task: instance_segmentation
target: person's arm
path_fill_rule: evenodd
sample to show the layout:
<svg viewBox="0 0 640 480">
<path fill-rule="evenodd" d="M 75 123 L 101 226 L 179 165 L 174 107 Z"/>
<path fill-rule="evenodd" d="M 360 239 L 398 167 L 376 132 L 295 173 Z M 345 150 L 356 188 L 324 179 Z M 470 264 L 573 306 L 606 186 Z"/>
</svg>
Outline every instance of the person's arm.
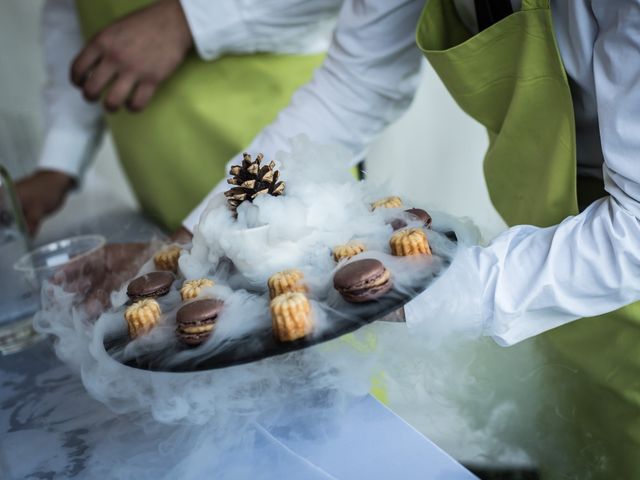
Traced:
<svg viewBox="0 0 640 480">
<path fill-rule="evenodd" d="M 212 2 L 211 0 L 179 0 L 185 15 L 199 56 L 207 60 L 212 60 L 226 53 L 249 53 L 264 52 L 290 54 L 317 53 L 326 50 L 337 13 L 344 0 L 245 0 L 241 2 L 236 0 L 224 0 Z"/>
<path fill-rule="evenodd" d="M 467 299 L 458 304 L 464 306 L 456 317 L 457 324 L 448 326 L 492 336 L 499 344 L 510 345 L 579 318 L 600 315 L 640 300 L 640 134 L 640 90 L 638 86 L 640 71 L 640 1 L 618 2 L 615 8 L 606 0 L 592 1 L 593 12 L 598 25 L 598 34 L 594 44 L 593 67 L 602 147 L 605 161 L 603 169 L 606 189 L 610 196 L 597 201 L 580 214 L 566 219 L 559 225 L 548 228 L 521 226 L 510 229 L 500 235 L 486 248 L 475 247 L 465 252 L 460 261 L 454 261 L 455 271 L 445 273 L 433 288 L 451 304 L 442 306 L 442 321 L 448 321 L 457 300 L 466 293 Z M 429 328 L 433 310 L 429 310 L 439 299 L 431 292 L 413 302 L 405 309 L 408 323 L 416 328 Z"/>
<path fill-rule="evenodd" d="M 81 179 L 83 172 L 93 157 L 103 130 L 100 107 L 86 103 L 81 95 L 69 82 L 68 69 L 73 57 L 82 46 L 83 42 L 73 0 L 46 0 L 42 16 L 42 46 L 47 78 L 43 92 L 44 138 L 36 169 L 32 175 L 18 182 L 16 187 L 30 231 L 34 233 L 43 219 L 61 206 L 69 190 Z"/>
<path fill-rule="evenodd" d="M 194 44 L 203 58 L 211 60 L 225 53 L 244 53 L 278 51 L 289 53 L 308 53 L 314 46 L 318 49 L 318 30 L 326 30 L 331 9 L 335 9 L 336 0 L 324 0 L 316 2 L 303 2 L 299 0 L 246 0 L 242 2 L 235 0 L 219 0 L 215 2 L 199 0 L 158 0 L 145 7 L 137 10 L 115 21 L 94 35 L 78 55 L 72 65 L 71 78 L 89 101 L 102 100 L 107 111 L 116 111 L 124 106 L 133 112 L 143 110 L 152 99 L 160 85 L 170 77 L 183 62 Z"/>
<path fill-rule="evenodd" d="M 415 44 L 415 27 L 424 2 L 413 0 L 349 0 L 344 2 L 338 18 L 338 22 L 326 60 L 310 82 L 295 93 L 289 106 L 280 113 L 274 122 L 263 130 L 245 150 L 252 153 L 261 152 L 270 157 L 288 147 L 288 139 L 302 133 L 317 143 L 342 145 L 352 153 L 354 162 L 361 158 L 367 146 L 382 129 L 399 116 L 409 105 L 417 87 L 421 61 L 421 55 Z M 183 222 L 185 228 L 192 231 L 211 197 L 211 193 Z M 225 189 L 224 180 L 212 192 L 216 193 Z"/>
</svg>

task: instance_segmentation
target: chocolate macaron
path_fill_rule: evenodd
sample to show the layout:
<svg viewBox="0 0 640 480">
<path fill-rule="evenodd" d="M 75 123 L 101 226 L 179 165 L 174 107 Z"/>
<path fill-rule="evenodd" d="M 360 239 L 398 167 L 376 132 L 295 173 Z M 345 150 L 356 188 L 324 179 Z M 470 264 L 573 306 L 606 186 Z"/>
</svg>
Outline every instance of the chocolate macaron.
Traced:
<svg viewBox="0 0 640 480">
<path fill-rule="evenodd" d="M 371 301 L 380 297 L 389 291 L 392 286 L 391 275 L 382 262 L 375 259 L 364 259 L 349 263 L 337 271 L 334 276 L 334 287 L 342 296 L 346 300 L 353 303 L 361 303 Z"/>
<path fill-rule="evenodd" d="M 421 222 L 425 228 L 431 228 L 432 221 L 432 217 L 425 210 L 417 208 L 406 209 L 405 211 L 411 220 L 413 220 Z M 397 230 L 406 227 L 407 223 L 404 219 L 396 218 L 391 223 L 393 230 Z"/>
<path fill-rule="evenodd" d="M 197 346 L 207 340 L 213 331 L 218 315 L 222 309 L 223 305 L 222 301 L 215 299 L 202 299 L 187 304 L 180 308 L 176 315 L 176 334 L 179 340 L 183 343 L 190 346 Z"/>
<path fill-rule="evenodd" d="M 166 295 L 169 291 L 175 279 L 173 273 L 166 271 L 158 271 L 145 274 L 136 278 L 130 282 L 127 288 L 127 295 L 134 301 L 146 298 L 152 298 Z"/>
</svg>

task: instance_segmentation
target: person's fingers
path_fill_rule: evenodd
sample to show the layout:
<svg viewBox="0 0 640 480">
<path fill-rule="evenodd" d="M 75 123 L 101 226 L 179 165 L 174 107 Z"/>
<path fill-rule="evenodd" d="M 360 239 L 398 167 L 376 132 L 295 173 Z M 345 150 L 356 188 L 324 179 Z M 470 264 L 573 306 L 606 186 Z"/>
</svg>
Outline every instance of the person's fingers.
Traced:
<svg viewBox="0 0 640 480">
<path fill-rule="evenodd" d="M 72 83 L 79 87 L 82 87 L 88 78 L 91 71 L 101 58 L 102 54 L 102 50 L 92 41 L 82 49 L 73 62 L 70 71 L 70 76 Z"/>
<path fill-rule="evenodd" d="M 107 111 L 114 112 L 121 108 L 135 87 L 137 79 L 132 73 L 123 73 L 117 77 L 105 98 L 104 105 Z"/>
<path fill-rule="evenodd" d="M 130 111 L 134 112 L 138 112 L 143 110 L 149 102 L 155 93 L 157 85 L 149 82 L 143 82 L 138 85 L 127 103 L 127 107 Z"/>
<path fill-rule="evenodd" d="M 23 206 L 23 210 L 24 216 L 28 231 L 31 236 L 35 235 L 38 230 L 40 224 L 42 219 L 43 215 L 40 209 L 26 205 L 27 206 Z"/>
<path fill-rule="evenodd" d="M 90 101 L 96 101 L 100 96 L 103 91 L 108 85 L 117 73 L 117 65 L 113 62 L 107 59 L 102 59 L 91 72 L 83 87 L 83 90 L 85 98 Z"/>
</svg>

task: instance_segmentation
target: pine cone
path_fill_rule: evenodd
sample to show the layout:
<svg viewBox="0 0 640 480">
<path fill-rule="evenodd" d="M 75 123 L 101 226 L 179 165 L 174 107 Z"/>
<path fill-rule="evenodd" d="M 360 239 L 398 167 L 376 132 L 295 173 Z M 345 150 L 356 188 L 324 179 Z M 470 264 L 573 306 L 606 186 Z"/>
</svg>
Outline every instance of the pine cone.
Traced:
<svg viewBox="0 0 640 480">
<path fill-rule="evenodd" d="M 225 193 L 230 208 L 235 214 L 238 206 L 244 201 L 252 201 L 258 196 L 264 194 L 269 194 L 275 196 L 281 195 L 284 191 L 285 185 L 282 181 L 278 182 L 279 173 L 275 168 L 275 162 L 271 161 L 268 165 L 260 165 L 264 157 L 261 153 L 257 155 L 256 159 L 252 161 L 251 156 L 247 153 L 243 153 L 243 160 L 241 165 L 232 166 L 229 173 L 234 177 L 227 180 L 227 183 L 235 186 Z"/>
</svg>

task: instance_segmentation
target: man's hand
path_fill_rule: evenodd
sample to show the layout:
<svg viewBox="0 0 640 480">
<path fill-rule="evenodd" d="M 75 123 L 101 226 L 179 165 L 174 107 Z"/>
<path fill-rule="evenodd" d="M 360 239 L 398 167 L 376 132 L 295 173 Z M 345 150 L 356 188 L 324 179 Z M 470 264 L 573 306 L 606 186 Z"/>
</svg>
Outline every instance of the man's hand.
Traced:
<svg viewBox="0 0 640 480">
<path fill-rule="evenodd" d="M 35 234 L 44 218 L 53 213 L 61 207 L 65 199 L 68 192 L 72 187 L 74 183 L 73 178 L 61 172 L 42 170 L 36 172 L 30 176 L 16 183 L 16 192 L 19 200 L 22 206 L 28 230 L 31 235 Z"/>
<path fill-rule="evenodd" d="M 116 111 L 125 104 L 130 111 L 140 111 L 149 103 L 159 85 L 172 74 L 182 62 L 193 44 L 191 33 L 179 0 L 160 0 L 111 24 L 94 36 L 77 56 L 71 68 L 71 81 L 83 90 L 84 96 L 90 101 L 96 101 L 104 94 L 103 100 L 105 108 L 109 111 Z"/>
</svg>

